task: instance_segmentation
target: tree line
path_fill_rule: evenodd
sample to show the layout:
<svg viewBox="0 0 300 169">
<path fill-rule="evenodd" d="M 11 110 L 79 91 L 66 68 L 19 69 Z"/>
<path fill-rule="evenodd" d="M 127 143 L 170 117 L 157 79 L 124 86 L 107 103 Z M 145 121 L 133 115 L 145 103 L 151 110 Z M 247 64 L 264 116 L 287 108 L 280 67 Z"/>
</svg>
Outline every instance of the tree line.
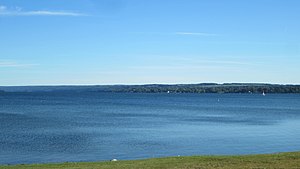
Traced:
<svg viewBox="0 0 300 169">
<path fill-rule="evenodd" d="M 144 93 L 264 93 L 300 93 L 300 85 L 272 85 L 268 84 L 260 85 L 251 84 L 245 85 L 246 84 L 241 85 L 229 84 L 221 84 L 207 85 L 200 84 L 196 85 L 146 85 L 124 86 L 115 88 L 113 87 L 109 90 L 112 92 L 121 92 Z"/>
<path fill-rule="evenodd" d="M 300 85 L 288 85 L 268 84 L 246 83 L 227 83 L 223 84 L 209 83 L 202 83 L 198 84 L 184 84 L 166 85 L 158 84 L 136 85 L 107 85 L 85 86 L 29 86 L 8 87 L 4 87 L 0 88 L 0 93 L 13 92 L 75 92 L 116 92 L 139 93 L 264 93 L 300 93 Z"/>
</svg>

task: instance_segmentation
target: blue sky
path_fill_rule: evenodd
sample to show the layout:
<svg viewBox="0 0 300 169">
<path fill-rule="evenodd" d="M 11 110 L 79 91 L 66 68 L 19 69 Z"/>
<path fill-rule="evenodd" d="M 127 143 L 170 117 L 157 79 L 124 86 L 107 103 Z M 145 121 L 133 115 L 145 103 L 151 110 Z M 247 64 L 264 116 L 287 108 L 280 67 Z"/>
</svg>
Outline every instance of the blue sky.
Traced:
<svg viewBox="0 0 300 169">
<path fill-rule="evenodd" d="M 255 82 L 289 84 L 300 84 L 300 14 L 299 9 L 300 1 L 296 0 L 164 0 L 37 0 L 0 0 L 0 85 L 47 85 L 70 84 L 134 84 L 157 83 L 245 82 Z"/>
</svg>

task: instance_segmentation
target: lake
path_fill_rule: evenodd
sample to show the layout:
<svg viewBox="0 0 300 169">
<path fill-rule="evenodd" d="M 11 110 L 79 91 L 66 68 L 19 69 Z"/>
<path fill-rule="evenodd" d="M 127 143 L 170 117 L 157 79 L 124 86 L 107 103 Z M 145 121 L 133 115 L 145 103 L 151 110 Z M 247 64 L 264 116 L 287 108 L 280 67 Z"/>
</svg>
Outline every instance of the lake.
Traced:
<svg viewBox="0 0 300 169">
<path fill-rule="evenodd" d="M 121 160 L 171 156 L 202 155 L 225 155 L 271 153 L 300 150 L 300 94 L 267 94 L 263 96 L 259 94 L 177 94 L 173 93 L 167 94 L 117 93 L 101 93 L 83 92 L 79 93 L 57 92 L 30 92 L 28 93 L 6 93 L 0 94 L 0 164 L 40 163 L 74 161 L 97 161 L 110 160 L 115 158 Z"/>
</svg>

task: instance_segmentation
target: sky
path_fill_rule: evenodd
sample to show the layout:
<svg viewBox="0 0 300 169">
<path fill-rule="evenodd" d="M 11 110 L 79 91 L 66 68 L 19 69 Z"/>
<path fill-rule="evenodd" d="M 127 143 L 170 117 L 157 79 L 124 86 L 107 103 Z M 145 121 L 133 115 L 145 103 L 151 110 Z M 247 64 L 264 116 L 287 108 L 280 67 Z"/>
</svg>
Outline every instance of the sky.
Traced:
<svg viewBox="0 0 300 169">
<path fill-rule="evenodd" d="M 300 84 L 300 0 L 163 0 L 25 0 L 0 0 L 0 85 L 4 86 L 19 85 L 95 85 L 118 84 L 148 84 L 159 83 L 164 84 L 213 82 L 217 83 L 240 82 L 290 84 Z"/>
</svg>

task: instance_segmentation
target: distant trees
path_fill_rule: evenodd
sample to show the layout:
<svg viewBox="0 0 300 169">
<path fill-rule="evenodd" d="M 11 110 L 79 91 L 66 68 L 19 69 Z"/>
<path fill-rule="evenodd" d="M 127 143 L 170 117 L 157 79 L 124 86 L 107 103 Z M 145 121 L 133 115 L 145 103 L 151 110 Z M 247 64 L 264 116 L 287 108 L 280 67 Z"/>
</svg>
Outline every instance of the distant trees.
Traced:
<svg viewBox="0 0 300 169">
<path fill-rule="evenodd" d="M 0 95 L 6 92 L 14 92 L 18 91 L 25 92 L 51 92 L 55 91 L 64 92 L 116 92 L 139 93 L 263 93 L 261 92 L 270 93 L 300 93 L 300 85 L 287 85 L 267 84 L 263 84 L 239 83 L 228 83 L 224 84 L 206 83 L 200 84 L 187 84 L 165 85 L 156 84 L 140 85 L 120 85 L 86 86 L 42 86 L 24 87 L 0 88 Z"/>
<path fill-rule="evenodd" d="M 144 93 L 163 93 L 167 92 L 172 93 L 263 93 L 261 92 L 270 93 L 300 93 L 300 85 L 282 85 L 262 84 L 188 84 L 184 85 L 144 85 L 124 86 L 116 88 L 112 85 L 109 91 L 114 92 L 123 92 Z"/>
</svg>

